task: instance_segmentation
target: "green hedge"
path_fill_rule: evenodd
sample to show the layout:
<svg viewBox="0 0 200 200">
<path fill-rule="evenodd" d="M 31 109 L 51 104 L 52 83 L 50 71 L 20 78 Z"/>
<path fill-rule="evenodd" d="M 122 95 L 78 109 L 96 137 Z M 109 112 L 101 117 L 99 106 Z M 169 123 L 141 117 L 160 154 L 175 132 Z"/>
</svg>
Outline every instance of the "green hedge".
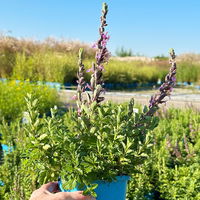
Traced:
<svg viewBox="0 0 200 200">
<path fill-rule="evenodd" d="M 18 53 L 16 56 L 15 63 L 13 70 L 12 78 L 20 80 L 43 81 L 47 81 L 65 83 L 75 83 L 77 78 L 76 79 L 76 74 L 78 69 L 77 62 L 77 56 L 74 54 L 63 54 L 52 52 L 40 54 L 36 53 L 31 56 L 27 57 L 23 54 Z M 157 82 L 159 78 L 163 80 L 167 72 L 169 66 L 161 67 L 156 64 L 149 65 L 145 63 L 136 61 L 132 62 L 111 60 L 105 67 L 104 79 L 106 83 L 131 83 L 135 82 L 140 83 Z M 92 59 L 85 59 L 84 63 L 87 69 L 91 67 Z M 87 81 L 89 81 L 89 73 L 86 77 Z"/>
<path fill-rule="evenodd" d="M 17 53 L 15 59 L 15 65 L 14 65 L 11 77 L 19 80 L 46 81 L 65 83 L 76 83 L 76 74 L 78 69 L 77 62 L 77 55 L 68 53 L 68 54 L 53 52 L 44 52 L 40 53 L 35 53 L 32 55 L 27 57 L 26 55 L 21 53 Z M 156 83 L 159 79 L 163 80 L 168 71 L 169 67 L 170 67 L 167 61 L 158 61 L 148 63 L 140 61 L 126 61 L 112 60 L 107 64 L 105 64 L 105 68 L 104 77 L 105 83 L 134 83 L 132 82 L 141 83 Z M 200 82 L 200 64 L 187 62 L 186 61 L 178 63 L 178 69 L 177 82 Z M 90 68 L 93 60 L 86 58 L 84 62 L 86 69 Z M 87 76 L 87 81 L 89 81 L 89 73 Z"/>
<path fill-rule="evenodd" d="M 76 74 L 78 69 L 77 62 L 77 56 L 73 54 L 61 54 L 53 52 L 49 52 L 44 54 L 33 54 L 32 56 L 26 57 L 25 54 L 17 54 L 16 59 L 15 65 L 13 69 L 13 73 L 12 78 L 20 80 L 43 81 L 47 81 L 65 83 L 76 83 Z M 168 65 L 164 68 L 159 66 L 155 64 L 148 64 L 141 62 L 136 61 L 130 62 L 111 60 L 105 67 L 104 79 L 106 83 L 131 83 L 135 82 L 140 83 L 157 82 L 159 78 L 163 80 L 168 70 Z M 84 63 L 87 69 L 91 67 L 92 59 L 85 59 Z M 86 77 L 87 81 L 89 81 L 89 73 Z M 162 70 L 159 69 L 162 68 Z"/>
<path fill-rule="evenodd" d="M 34 98 L 38 98 L 40 101 L 39 107 L 39 111 L 40 113 L 44 113 L 49 112 L 50 108 L 54 106 L 54 105 L 58 105 L 58 98 L 56 90 L 48 88 L 47 86 L 40 86 L 26 82 L 20 82 L 16 83 L 16 81 L 9 81 L 5 83 L 0 82 L 0 120 L 4 119 L 9 120 L 9 121 L 21 116 L 23 111 L 25 111 L 25 98 L 28 93 L 32 95 Z"/>
</svg>

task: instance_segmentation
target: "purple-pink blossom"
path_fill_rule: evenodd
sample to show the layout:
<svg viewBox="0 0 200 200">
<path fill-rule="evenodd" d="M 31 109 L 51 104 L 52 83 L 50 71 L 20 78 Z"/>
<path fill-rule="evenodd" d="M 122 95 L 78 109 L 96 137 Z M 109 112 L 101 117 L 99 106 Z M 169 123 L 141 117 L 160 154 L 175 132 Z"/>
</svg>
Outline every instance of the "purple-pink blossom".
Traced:
<svg viewBox="0 0 200 200">
<path fill-rule="evenodd" d="M 101 44 L 103 48 L 105 48 L 109 39 L 110 39 L 110 35 L 109 37 L 108 32 L 104 33 L 103 32 L 101 36 L 102 38 Z"/>
<path fill-rule="evenodd" d="M 78 116 L 81 116 L 81 108 L 78 108 L 77 113 L 78 111 Z"/>
<path fill-rule="evenodd" d="M 92 48 L 97 48 L 97 44 L 96 41 L 93 45 L 92 43 Z"/>
<path fill-rule="evenodd" d="M 173 83 L 174 82 L 176 82 L 176 77 L 174 75 L 172 78 Z"/>
<path fill-rule="evenodd" d="M 78 100 L 78 99 L 77 95 L 73 95 L 75 96 L 72 96 L 72 100 Z"/>
<path fill-rule="evenodd" d="M 89 73 L 90 72 L 94 72 L 94 70 L 92 66 L 91 68 L 90 68 L 87 70 L 85 71 Z"/>
<path fill-rule="evenodd" d="M 103 65 L 99 65 L 98 67 L 101 71 L 105 71 L 105 69 Z"/>
</svg>

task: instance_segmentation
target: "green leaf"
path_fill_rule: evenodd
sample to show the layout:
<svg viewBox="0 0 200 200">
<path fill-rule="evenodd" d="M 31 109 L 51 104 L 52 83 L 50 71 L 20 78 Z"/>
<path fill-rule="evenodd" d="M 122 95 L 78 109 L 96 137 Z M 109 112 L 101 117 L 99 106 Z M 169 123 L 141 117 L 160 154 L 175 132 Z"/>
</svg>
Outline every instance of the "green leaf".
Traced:
<svg viewBox="0 0 200 200">
<path fill-rule="evenodd" d="M 93 133 L 91 134 L 95 133 L 97 128 L 96 127 L 92 127 L 90 130 L 90 133 Z"/>
<path fill-rule="evenodd" d="M 143 109 L 143 113 L 149 112 L 148 111 L 148 107 L 145 105 Z"/>
<path fill-rule="evenodd" d="M 47 136 L 47 134 L 43 134 L 38 138 L 40 141 L 46 138 Z"/>
<path fill-rule="evenodd" d="M 44 145 L 43 148 L 44 150 L 48 150 L 51 146 L 48 144 Z"/>
</svg>

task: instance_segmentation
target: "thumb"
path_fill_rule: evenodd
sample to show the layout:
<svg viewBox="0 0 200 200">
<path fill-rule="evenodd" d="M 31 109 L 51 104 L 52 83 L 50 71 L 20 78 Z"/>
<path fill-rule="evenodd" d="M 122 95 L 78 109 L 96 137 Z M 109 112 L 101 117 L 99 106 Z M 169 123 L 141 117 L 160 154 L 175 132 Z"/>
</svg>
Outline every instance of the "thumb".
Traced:
<svg viewBox="0 0 200 200">
<path fill-rule="evenodd" d="M 58 191 L 58 182 L 49 182 L 49 183 L 42 185 L 42 187 L 41 188 L 50 192 L 51 193 Z"/>
</svg>

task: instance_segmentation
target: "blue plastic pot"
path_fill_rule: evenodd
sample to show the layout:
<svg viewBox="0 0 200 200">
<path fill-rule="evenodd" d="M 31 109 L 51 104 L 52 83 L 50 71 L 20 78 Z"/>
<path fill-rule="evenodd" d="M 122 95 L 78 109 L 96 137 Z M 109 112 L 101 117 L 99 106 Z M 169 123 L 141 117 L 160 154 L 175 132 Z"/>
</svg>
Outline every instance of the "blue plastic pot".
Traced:
<svg viewBox="0 0 200 200">
<path fill-rule="evenodd" d="M 126 193 L 127 183 L 130 178 L 129 176 L 117 176 L 116 179 L 111 182 L 101 181 L 96 181 L 94 182 L 98 184 L 98 186 L 95 190 L 97 196 L 96 200 L 125 200 L 126 198 Z M 63 182 L 59 181 L 59 187 L 62 192 L 71 192 L 78 191 L 78 188 L 74 188 L 73 190 L 64 190 L 62 187 L 62 183 Z"/>
</svg>

